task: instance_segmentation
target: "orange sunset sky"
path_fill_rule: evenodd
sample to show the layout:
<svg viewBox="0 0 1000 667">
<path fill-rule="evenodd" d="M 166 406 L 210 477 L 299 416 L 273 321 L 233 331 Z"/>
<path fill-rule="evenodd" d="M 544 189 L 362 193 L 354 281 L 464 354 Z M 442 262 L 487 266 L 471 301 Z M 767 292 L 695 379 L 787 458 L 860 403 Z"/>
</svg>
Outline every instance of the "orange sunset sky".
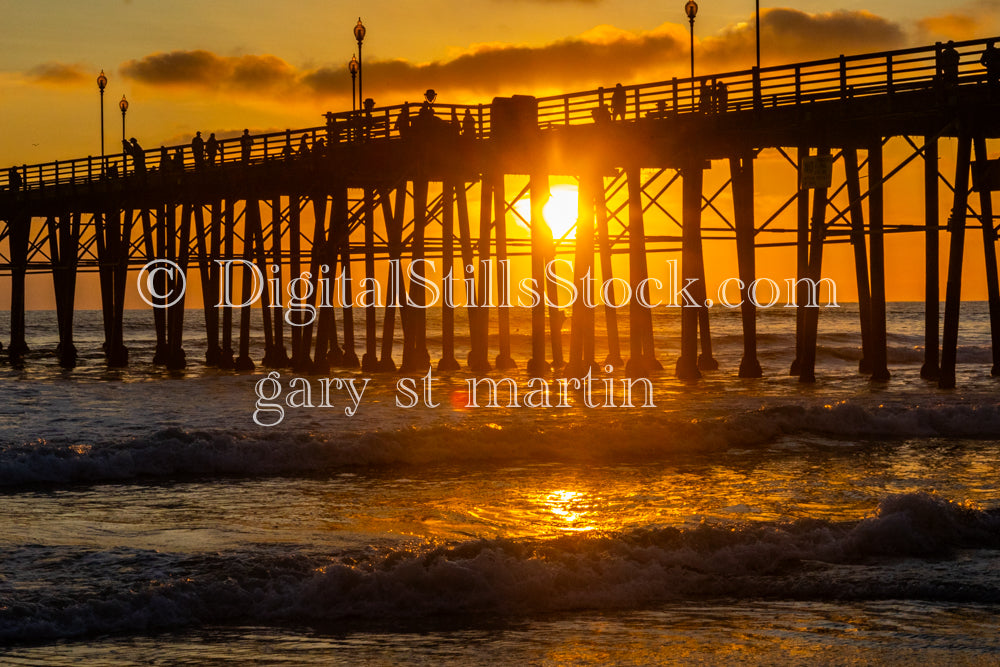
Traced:
<svg viewBox="0 0 1000 667">
<path fill-rule="evenodd" d="M 148 148 L 189 142 L 195 130 L 230 138 L 246 127 L 254 133 L 322 125 L 322 112 L 351 108 L 351 82 L 346 65 L 357 49 L 351 30 L 360 15 L 369 31 L 364 43 L 364 95 L 383 105 L 420 101 L 424 89 L 435 88 L 440 103 L 489 102 L 495 95 L 548 94 L 661 80 L 688 74 L 688 31 L 682 0 L 643 2 L 620 0 L 375 0 L 362 3 L 303 0 L 282 3 L 176 0 L 41 0 L 32 3 L 0 0 L 0 165 L 26 164 L 100 154 L 99 97 L 95 77 L 103 68 L 109 80 L 105 110 L 108 152 L 117 152 L 121 129 L 117 101 L 125 94 L 130 102 L 127 133 Z M 990 36 L 1000 33 L 1000 0 L 947 3 L 926 0 L 810 1 L 761 8 L 762 62 L 768 65 Z M 754 62 L 754 4 L 743 0 L 703 0 L 695 26 L 696 74 L 748 69 Z M 889 300 L 923 299 L 922 236 L 888 238 Z M 923 223 L 921 168 L 917 163 L 888 185 L 886 222 Z M 757 166 L 758 217 L 768 215 L 789 193 L 788 175 L 766 154 Z M 837 246 L 828 251 L 824 274 L 837 280 L 842 300 L 855 298 L 850 246 Z M 970 232 L 964 298 L 984 299 L 981 239 Z M 794 270 L 790 251 L 758 251 L 759 273 L 778 278 Z M 709 283 L 730 275 L 735 253 L 728 247 L 708 246 Z M 38 276 L 30 282 L 29 308 L 50 308 L 51 280 Z M 954 142 L 943 142 L 941 170 L 953 178 Z M 887 173 L 906 153 L 890 147 L 886 155 Z M 78 307 L 97 307 L 99 301 L 80 293 Z M 0 305 L 9 302 L 7 281 L 0 278 Z M 949 193 L 942 187 L 942 216 L 950 207 Z M 942 235 L 942 271 L 947 250 L 947 235 Z"/>
</svg>

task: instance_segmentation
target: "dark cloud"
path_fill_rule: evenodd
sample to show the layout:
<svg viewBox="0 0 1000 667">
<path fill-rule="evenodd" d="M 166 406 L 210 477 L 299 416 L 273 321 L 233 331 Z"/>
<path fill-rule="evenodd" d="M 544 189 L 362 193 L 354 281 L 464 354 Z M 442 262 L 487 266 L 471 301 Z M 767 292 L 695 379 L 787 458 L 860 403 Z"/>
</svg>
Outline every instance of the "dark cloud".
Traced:
<svg viewBox="0 0 1000 667">
<path fill-rule="evenodd" d="M 240 59 L 220 56 L 205 50 L 195 50 L 153 54 L 138 60 L 130 60 L 123 64 L 120 69 L 123 75 L 132 79 L 153 85 L 213 86 L 225 83 L 233 74 Z M 259 56 L 248 56 L 255 59 Z"/>
<path fill-rule="evenodd" d="M 398 60 L 377 60 L 364 62 L 365 94 L 384 104 L 419 99 L 424 89 L 434 88 L 450 101 L 488 101 L 491 96 L 513 93 L 586 89 L 618 82 L 652 81 L 687 75 L 688 67 L 688 26 L 667 24 L 648 32 L 630 32 L 604 25 L 575 37 L 540 46 L 494 44 L 477 46 L 450 60 L 421 63 Z M 133 81 L 151 86 L 194 89 L 275 99 L 287 95 L 294 99 L 346 98 L 352 86 L 345 67 L 299 69 L 275 55 L 221 56 L 202 49 L 154 54 L 122 64 L 121 72 Z M 907 44 L 907 34 L 900 25 L 864 11 L 812 14 L 790 9 L 770 9 L 761 14 L 762 54 L 766 65 L 897 48 Z M 696 56 L 700 68 L 722 71 L 747 68 L 753 62 L 754 36 L 752 17 L 746 22 L 698 42 Z"/>
<path fill-rule="evenodd" d="M 35 67 L 27 72 L 27 78 L 33 82 L 44 85 L 58 86 L 75 85 L 85 80 L 90 76 L 90 72 L 84 66 L 76 64 L 50 63 L 45 63 Z"/>
<path fill-rule="evenodd" d="M 818 14 L 810 14 L 792 9 L 780 8 L 761 11 L 761 47 L 763 64 L 777 64 L 896 49 L 906 46 L 911 41 L 902 26 L 865 11 L 840 11 Z M 709 62 L 724 68 L 735 64 L 741 69 L 746 67 L 750 56 L 755 50 L 755 29 L 751 20 L 729 29 L 719 36 L 707 38 L 703 44 L 703 57 Z"/>
</svg>

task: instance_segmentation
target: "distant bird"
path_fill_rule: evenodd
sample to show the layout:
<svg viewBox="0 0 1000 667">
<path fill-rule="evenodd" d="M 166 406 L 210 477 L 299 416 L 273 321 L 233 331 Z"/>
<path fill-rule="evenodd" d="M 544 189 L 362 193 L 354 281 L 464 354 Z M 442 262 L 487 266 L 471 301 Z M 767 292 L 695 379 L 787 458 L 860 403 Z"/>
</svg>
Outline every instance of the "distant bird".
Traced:
<svg viewBox="0 0 1000 667">
<path fill-rule="evenodd" d="M 33 143 L 32 146 L 35 147 L 39 146 L 41 144 L 37 143 Z"/>
</svg>

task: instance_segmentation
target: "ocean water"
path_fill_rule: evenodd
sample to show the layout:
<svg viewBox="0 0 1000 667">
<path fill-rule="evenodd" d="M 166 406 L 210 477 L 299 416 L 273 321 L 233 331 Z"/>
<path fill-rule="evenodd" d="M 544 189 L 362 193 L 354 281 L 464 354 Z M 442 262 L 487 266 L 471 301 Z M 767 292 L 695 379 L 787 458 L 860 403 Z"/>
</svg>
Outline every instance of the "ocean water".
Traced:
<svg viewBox="0 0 1000 667">
<path fill-rule="evenodd" d="M 1000 659 L 1000 381 L 989 376 L 991 355 L 986 304 L 963 304 L 957 390 L 943 391 L 921 379 L 923 305 L 900 303 L 889 306 L 890 383 L 875 386 L 857 372 L 860 347 L 855 306 L 822 310 L 816 385 L 803 386 L 787 374 L 794 352 L 794 311 L 762 310 L 758 324 L 764 379 L 736 378 L 741 348 L 739 312 L 712 310 L 712 326 L 720 369 L 691 384 L 671 377 L 679 346 L 677 316 L 667 309 L 655 312 L 657 354 L 668 370 L 650 377 L 655 407 L 587 407 L 580 392 L 570 392 L 564 407 L 468 407 L 470 373 L 432 374 L 430 406 L 399 407 L 398 375 L 335 369 L 327 376 L 365 386 L 357 403 L 334 382 L 328 407 L 319 407 L 320 378 L 304 376 L 314 408 L 286 406 L 281 424 L 264 428 L 253 421 L 263 370 L 241 375 L 204 368 L 200 312 L 187 312 L 188 370 L 174 374 L 152 365 L 152 314 L 127 312 L 126 340 L 134 364 L 125 370 L 104 368 L 100 313 L 76 315 L 77 369 L 57 367 L 54 313 L 28 312 L 29 355 L 22 367 L 0 366 L 0 661 L 4 664 L 552 664 L 997 664 Z M 595 401 L 621 405 L 621 372 L 596 372 Z M 529 322 L 515 313 L 515 354 L 523 370 Z M 437 312 L 431 311 L 431 349 L 435 362 L 440 340 Z M 292 390 L 292 370 L 280 370 L 281 404 Z M 521 369 L 507 373 L 524 393 L 528 379 Z M 468 343 L 460 337 L 456 356 L 464 360 Z M 616 391 L 605 396 L 603 379 L 611 377 Z"/>
</svg>

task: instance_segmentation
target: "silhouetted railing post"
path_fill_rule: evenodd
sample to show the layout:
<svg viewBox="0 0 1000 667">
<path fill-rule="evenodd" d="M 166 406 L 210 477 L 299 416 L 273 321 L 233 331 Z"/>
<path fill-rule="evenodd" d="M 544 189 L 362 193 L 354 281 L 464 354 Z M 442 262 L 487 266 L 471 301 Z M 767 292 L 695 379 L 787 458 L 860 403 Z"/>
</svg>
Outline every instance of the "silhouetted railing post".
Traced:
<svg viewBox="0 0 1000 667">
<path fill-rule="evenodd" d="M 841 100 L 846 100 L 848 97 L 847 72 L 846 65 L 846 60 L 844 55 L 840 55 L 839 58 L 840 84 L 840 94 Z"/>
<path fill-rule="evenodd" d="M 752 69 L 753 89 L 753 106 L 755 110 L 759 111 L 763 109 L 762 89 L 761 80 L 761 73 L 759 68 L 755 67 Z"/>
</svg>

